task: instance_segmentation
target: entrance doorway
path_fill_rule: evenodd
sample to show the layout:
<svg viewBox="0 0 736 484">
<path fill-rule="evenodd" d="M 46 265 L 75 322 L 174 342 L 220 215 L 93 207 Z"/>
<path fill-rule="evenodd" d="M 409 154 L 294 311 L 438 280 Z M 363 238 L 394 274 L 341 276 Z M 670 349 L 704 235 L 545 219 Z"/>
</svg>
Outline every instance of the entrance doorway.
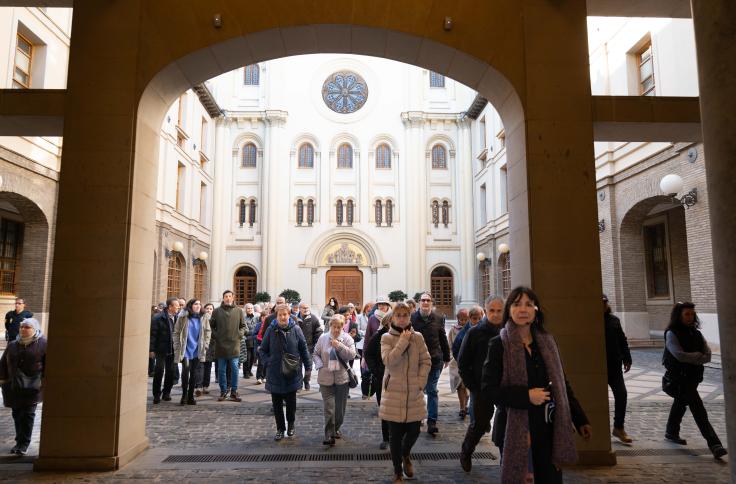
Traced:
<svg viewBox="0 0 736 484">
<path fill-rule="evenodd" d="M 432 271 L 431 276 L 431 291 L 435 306 L 436 311 L 449 319 L 454 318 L 454 297 L 453 276 L 451 270 L 444 266 L 439 266 Z"/>
<path fill-rule="evenodd" d="M 340 305 L 346 305 L 351 302 L 360 308 L 362 304 L 363 288 L 363 274 L 357 267 L 351 266 L 346 267 L 332 267 L 326 274 L 326 282 L 325 305 L 331 297 L 335 297 Z"/>
<path fill-rule="evenodd" d="M 235 297 L 235 303 L 240 306 L 242 306 L 249 302 L 254 303 L 257 287 L 257 276 L 254 270 L 249 267 L 246 266 L 239 268 L 234 277 L 233 289 Z"/>
</svg>

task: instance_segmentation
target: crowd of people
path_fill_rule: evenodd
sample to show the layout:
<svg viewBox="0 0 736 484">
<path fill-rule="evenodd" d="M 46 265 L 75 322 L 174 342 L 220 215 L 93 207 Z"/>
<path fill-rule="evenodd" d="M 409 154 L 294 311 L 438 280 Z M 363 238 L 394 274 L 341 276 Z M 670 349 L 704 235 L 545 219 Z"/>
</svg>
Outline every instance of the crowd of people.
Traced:
<svg viewBox="0 0 736 484">
<path fill-rule="evenodd" d="M 363 399 L 376 398 L 381 426 L 380 449 L 390 449 L 395 484 L 415 475 L 410 453 L 426 421 L 426 432 L 433 437 L 439 433 L 438 384 L 442 371 L 448 368 L 450 389 L 458 394 L 459 418 L 470 420 L 461 448 L 460 465 L 467 472 L 471 471 L 473 451 L 494 422 L 491 439 L 501 452 L 502 482 L 562 482 L 561 467 L 577 462 L 573 428 L 586 440 L 592 437 L 592 428 L 565 375 L 555 339 L 547 329 L 541 301 L 529 287 L 517 287 L 505 298 L 491 296 L 480 306 L 459 310 L 448 335 L 444 316 L 435 311 L 431 294 L 424 292 L 418 300 L 392 303 L 382 297 L 357 309 L 354 304 L 342 306 L 332 297 L 318 318 L 307 302 L 289 303 L 281 296 L 273 304 L 236 306 L 233 291 L 225 291 L 219 306 L 193 299 L 171 298 L 152 309 L 149 355 L 149 374 L 152 378 L 153 405 L 170 400 L 172 387 L 181 379 L 181 405 L 196 405 L 198 397 L 209 393 L 213 362 L 220 391 L 217 401 L 243 401 L 238 389 L 241 370 L 244 379 L 255 378 L 271 396 L 277 441 L 296 435 L 297 391 L 310 390 L 311 373 L 315 369 L 324 410 L 324 445 L 332 448 L 341 437 L 350 389 L 359 386 L 353 363 L 359 358 Z M 674 399 L 665 432 L 666 440 L 685 446 L 687 442 L 680 437 L 680 424 L 688 406 L 714 457 L 720 458 L 727 453 L 711 425 L 697 389 L 712 354 L 700 330 L 694 303 L 680 302 L 673 307 L 665 336 L 663 390 Z M 37 404 L 42 400 L 46 339 L 37 320 L 25 308 L 25 301 L 20 297 L 5 319 L 7 347 L 0 358 L 0 379 L 4 405 L 12 409 L 16 438 L 11 454 L 24 455 L 30 444 Z M 612 435 L 629 446 L 633 441 L 624 428 L 627 395 L 623 374 L 631 369 L 632 359 L 620 321 L 614 316 L 604 294 L 603 317 L 609 384 L 616 400 Z"/>
</svg>

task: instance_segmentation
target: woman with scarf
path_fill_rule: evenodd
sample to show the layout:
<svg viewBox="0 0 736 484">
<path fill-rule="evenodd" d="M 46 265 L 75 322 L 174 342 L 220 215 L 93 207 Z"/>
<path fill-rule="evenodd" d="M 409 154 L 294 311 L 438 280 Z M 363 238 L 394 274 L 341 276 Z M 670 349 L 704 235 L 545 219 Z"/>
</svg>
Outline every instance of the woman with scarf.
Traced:
<svg viewBox="0 0 736 484">
<path fill-rule="evenodd" d="M 385 367 L 379 415 L 381 419 L 389 422 L 390 436 L 390 450 L 394 471 L 393 484 L 402 483 L 404 475 L 411 480 L 414 476 L 414 471 L 410 456 L 411 450 L 419 436 L 421 420 L 427 416 L 427 411 L 423 392 L 431 366 L 431 357 L 421 334 L 414 331 L 411 324 L 409 306 L 399 301 L 394 308 L 389 331 L 381 336 L 381 358 Z"/>
<path fill-rule="evenodd" d="M 260 356 L 263 360 L 266 370 L 266 383 L 265 388 L 271 395 L 277 430 L 274 440 L 279 441 L 283 439 L 285 431 L 288 437 L 292 437 L 295 433 L 296 393 L 303 385 L 302 365 L 307 372 L 311 371 L 312 363 L 307 347 L 306 340 L 301 329 L 290 316 L 290 308 L 285 304 L 281 304 L 275 307 L 276 318 L 266 330 L 260 348 Z M 289 371 L 289 357 L 284 361 L 285 352 L 299 360 L 294 369 Z M 286 423 L 284 417 L 284 402 L 286 406 Z"/>
<path fill-rule="evenodd" d="M 173 336 L 174 362 L 182 362 L 182 373 L 181 377 L 182 387 L 182 394 L 180 405 L 195 405 L 196 401 L 194 397 L 195 389 L 200 362 L 205 363 L 211 337 L 211 331 L 209 322 L 210 314 L 204 311 L 200 301 L 196 299 L 190 299 L 186 304 L 185 309 L 180 313 L 174 328 Z"/>
<path fill-rule="evenodd" d="M 20 456 L 25 455 L 30 445 L 37 404 L 42 401 L 42 393 L 47 341 L 43 335 L 38 320 L 31 318 L 26 318 L 20 324 L 19 333 L 16 339 L 9 343 L 0 360 L 0 383 L 2 390 L 4 406 L 12 409 L 12 415 L 15 425 L 15 438 L 16 444 L 9 453 Z"/>
<path fill-rule="evenodd" d="M 326 327 L 328 326 L 331 319 L 338 311 L 340 306 L 336 298 L 335 297 L 331 297 L 328 302 L 328 303 L 323 310 L 321 317 Z"/>
<path fill-rule="evenodd" d="M 544 318 L 537 295 L 527 287 L 516 287 L 508 297 L 504 311 L 505 326 L 500 335 L 490 340 L 487 360 L 484 365 L 482 389 L 490 403 L 499 407 L 493 431 L 493 440 L 502 452 L 501 479 L 503 483 L 525 483 L 532 477 L 534 482 L 562 483 L 560 466 L 574 464 L 577 460 L 573 427 L 588 441 L 592 435 L 592 429 L 565 376 L 555 339 L 544 329 Z"/>
<path fill-rule="evenodd" d="M 318 370 L 318 381 L 324 405 L 325 433 L 324 445 L 335 446 L 335 439 L 341 437 L 340 428 L 344 419 L 349 388 L 349 378 L 347 370 L 343 363 L 355 357 L 356 352 L 353 340 L 347 333 L 343 332 L 344 318 L 337 314 L 330 320 L 329 332 L 322 334 L 315 345 L 313 355 L 314 368 Z"/>
</svg>

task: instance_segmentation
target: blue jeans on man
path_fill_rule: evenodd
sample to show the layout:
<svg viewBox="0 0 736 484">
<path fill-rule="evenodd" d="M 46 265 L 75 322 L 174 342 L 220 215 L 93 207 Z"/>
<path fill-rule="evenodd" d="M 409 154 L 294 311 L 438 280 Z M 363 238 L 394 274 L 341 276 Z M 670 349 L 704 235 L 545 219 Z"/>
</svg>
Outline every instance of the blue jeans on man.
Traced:
<svg viewBox="0 0 736 484">
<path fill-rule="evenodd" d="M 229 390 L 237 392 L 239 375 L 238 374 L 239 357 L 237 356 L 231 358 L 218 358 L 217 361 L 218 381 L 220 388 L 222 394 L 226 394 Z M 229 386 L 227 380 L 227 367 L 230 366 L 230 381 Z"/>
<path fill-rule="evenodd" d="M 436 423 L 438 416 L 438 392 L 437 387 L 441 372 L 442 372 L 442 367 L 430 370 L 424 392 L 427 396 L 427 409 L 428 415 L 427 420 Z"/>
</svg>

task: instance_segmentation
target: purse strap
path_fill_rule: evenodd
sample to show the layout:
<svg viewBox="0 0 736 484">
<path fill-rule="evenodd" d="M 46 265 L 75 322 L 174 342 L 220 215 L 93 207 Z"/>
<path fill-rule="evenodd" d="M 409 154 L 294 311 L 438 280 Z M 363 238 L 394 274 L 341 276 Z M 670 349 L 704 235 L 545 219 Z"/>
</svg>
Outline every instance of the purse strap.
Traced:
<svg viewBox="0 0 736 484">
<path fill-rule="evenodd" d="M 346 370 L 351 371 L 353 371 L 352 370 L 342 358 L 340 355 L 338 350 L 336 349 L 338 348 L 334 348 L 336 355 L 337 358 L 344 367 Z"/>
</svg>

